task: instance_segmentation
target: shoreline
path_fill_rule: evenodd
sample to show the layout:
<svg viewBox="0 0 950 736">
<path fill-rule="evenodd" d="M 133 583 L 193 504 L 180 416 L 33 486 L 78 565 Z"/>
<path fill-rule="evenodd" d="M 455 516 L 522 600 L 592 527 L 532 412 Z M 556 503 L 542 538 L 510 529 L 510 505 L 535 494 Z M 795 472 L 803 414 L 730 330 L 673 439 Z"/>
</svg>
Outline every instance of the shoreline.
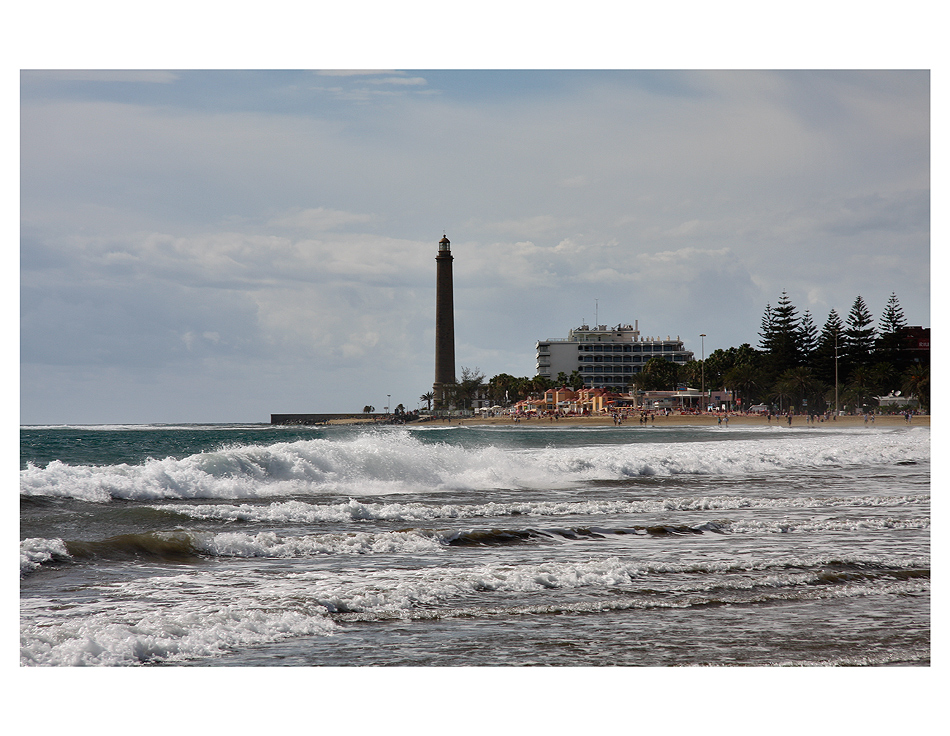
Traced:
<svg viewBox="0 0 950 736">
<path fill-rule="evenodd" d="M 654 419 L 645 425 L 641 425 L 638 418 L 632 417 L 625 420 L 621 426 L 710 426 L 719 427 L 718 416 L 674 415 L 667 416 L 656 415 Z M 594 417 L 562 417 L 554 421 L 549 417 L 536 418 L 521 421 L 516 423 L 525 426 L 539 425 L 550 426 L 614 426 L 614 419 L 608 415 Z M 812 428 L 861 427 L 865 426 L 863 416 L 846 416 L 824 422 L 807 423 L 804 415 L 795 415 L 792 419 L 791 428 Z M 904 426 L 930 426 L 930 415 L 914 415 L 910 424 L 900 415 L 875 415 L 873 424 L 870 420 L 867 426 L 872 427 L 883 426 L 887 427 Z M 785 416 L 773 417 L 770 423 L 766 416 L 728 415 L 728 426 L 770 426 L 789 427 Z M 515 421 L 508 417 L 495 417 L 481 418 L 472 417 L 452 421 L 452 424 L 469 425 L 515 425 Z"/>
<path fill-rule="evenodd" d="M 575 416 L 560 417 L 556 420 L 546 417 L 516 420 L 507 416 L 485 417 L 453 417 L 448 421 L 438 419 L 407 423 L 406 427 L 421 426 L 503 426 L 509 425 L 554 427 L 559 426 L 615 426 L 613 419 L 610 415 L 581 417 Z M 719 416 L 714 414 L 710 416 L 684 415 L 675 415 L 666 416 L 659 414 L 644 426 L 635 416 L 628 417 L 621 426 L 635 427 L 652 426 L 708 426 L 717 427 Z M 864 427 L 864 416 L 844 416 L 824 422 L 806 423 L 805 415 L 794 415 L 791 428 L 811 428 Z M 874 415 L 874 422 L 869 421 L 867 427 L 925 426 L 930 427 L 930 415 L 914 415 L 909 425 L 901 415 Z M 789 428 L 785 416 L 773 416 L 771 422 L 764 416 L 728 415 L 728 426 L 775 426 Z M 374 423 L 368 420 L 340 420 L 340 423 L 355 424 Z"/>
</svg>

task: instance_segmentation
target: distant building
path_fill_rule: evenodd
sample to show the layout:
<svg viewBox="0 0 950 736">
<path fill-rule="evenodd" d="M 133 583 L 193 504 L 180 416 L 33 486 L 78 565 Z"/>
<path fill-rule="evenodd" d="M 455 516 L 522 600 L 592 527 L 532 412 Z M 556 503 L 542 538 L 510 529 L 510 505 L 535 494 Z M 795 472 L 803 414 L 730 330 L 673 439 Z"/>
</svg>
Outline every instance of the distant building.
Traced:
<svg viewBox="0 0 950 736">
<path fill-rule="evenodd" d="M 898 333 L 902 341 L 902 349 L 911 361 L 924 364 L 929 365 L 930 361 L 930 328 L 924 328 L 920 326 L 909 326 L 901 329 Z"/>
<path fill-rule="evenodd" d="M 541 398 L 535 399 L 528 398 L 518 402 L 512 407 L 513 413 L 530 413 L 559 412 L 566 415 L 591 415 L 603 413 L 608 409 L 610 405 L 624 400 L 621 395 L 601 388 L 588 388 L 575 391 L 569 388 L 556 388 L 547 390 Z"/>
<path fill-rule="evenodd" d="M 546 391 L 543 396 L 544 400 L 543 408 L 548 411 L 576 411 L 578 394 L 572 389 L 565 387 L 557 387 Z"/>
<path fill-rule="evenodd" d="M 639 373 L 650 359 L 655 357 L 682 365 L 693 360 L 693 352 L 684 349 L 683 342 L 678 338 L 642 337 L 636 325 L 618 325 L 612 328 L 602 325 L 592 328 L 586 325 L 570 330 L 567 339 L 552 338 L 536 342 L 536 366 L 537 374 L 556 381 L 560 372 L 568 376 L 576 369 L 582 378 L 584 388 L 604 388 L 622 392 L 635 374 Z"/>
<path fill-rule="evenodd" d="M 909 408 L 919 408 L 919 401 L 915 398 L 911 396 L 901 395 L 901 391 L 895 391 L 886 396 L 873 397 L 878 401 L 878 405 L 882 408 L 911 407 Z"/>
</svg>

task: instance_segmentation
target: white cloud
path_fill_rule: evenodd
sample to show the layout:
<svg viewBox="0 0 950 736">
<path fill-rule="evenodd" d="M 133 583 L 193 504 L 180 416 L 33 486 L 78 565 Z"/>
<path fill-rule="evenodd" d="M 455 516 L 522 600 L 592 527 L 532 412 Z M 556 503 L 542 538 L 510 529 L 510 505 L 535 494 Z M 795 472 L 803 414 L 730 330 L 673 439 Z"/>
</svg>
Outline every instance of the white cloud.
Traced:
<svg viewBox="0 0 950 736">
<path fill-rule="evenodd" d="M 157 70 L 121 70 L 88 69 L 84 70 L 30 70 L 31 80 L 44 80 L 64 82 L 125 82 L 170 84 L 178 80 L 181 76 L 177 72 Z"/>
<path fill-rule="evenodd" d="M 401 75 L 406 73 L 396 70 L 318 70 L 313 73 L 319 76 L 341 77 L 368 76 L 373 76 L 385 74 L 388 75 Z"/>
<path fill-rule="evenodd" d="M 566 90 L 494 89 L 475 96 L 445 85 L 446 73 L 422 76 L 365 70 L 308 74 L 298 83 L 280 86 L 280 95 L 300 94 L 284 109 L 261 106 L 277 88 L 250 86 L 245 107 L 232 89 L 224 103 L 203 95 L 201 106 L 171 95 L 179 86 L 161 87 L 164 103 L 149 103 L 139 88 L 133 104 L 78 93 L 21 100 L 21 321 L 23 361 L 31 366 L 23 393 L 24 419 L 52 393 L 42 380 L 63 380 L 58 367 L 69 360 L 84 382 L 71 401 L 77 413 L 112 392 L 96 375 L 131 384 L 148 378 L 171 392 L 214 393 L 215 379 L 243 396 L 238 404 L 292 412 L 305 395 L 309 410 L 347 408 L 351 395 L 386 386 L 407 405 L 430 383 L 435 244 L 445 229 L 455 256 L 458 364 L 525 375 L 533 368 L 533 342 L 593 319 L 597 299 L 602 323 L 640 321 L 641 329 L 658 334 L 707 335 L 707 350 L 755 340 L 763 308 L 786 288 L 800 309 L 811 306 L 820 325 L 831 306 L 843 314 L 859 292 L 878 313 L 894 290 L 912 323 L 929 321 L 929 95 L 918 74 L 680 72 L 668 91 L 638 84 L 627 74 L 594 75 Z M 339 90 L 334 98 L 305 89 L 316 78 Z M 386 100 L 380 105 L 350 104 L 343 95 Z"/>
<path fill-rule="evenodd" d="M 495 232 L 509 238 L 530 239 L 538 239 L 552 236 L 556 232 L 571 228 L 579 222 L 573 218 L 566 218 L 549 215 L 534 215 L 519 218 L 495 222 L 472 222 L 472 226 Z"/>
<path fill-rule="evenodd" d="M 384 77 L 366 80 L 368 83 L 381 85 L 383 84 L 409 86 L 423 86 L 427 84 L 426 79 L 421 77 Z"/>
<path fill-rule="evenodd" d="M 345 212 L 321 207 L 302 209 L 289 212 L 270 219 L 269 224 L 274 226 L 316 232 L 338 229 L 347 225 L 358 223 L 366 223 L 372 219 L 372 215 Z"/>
</svg>

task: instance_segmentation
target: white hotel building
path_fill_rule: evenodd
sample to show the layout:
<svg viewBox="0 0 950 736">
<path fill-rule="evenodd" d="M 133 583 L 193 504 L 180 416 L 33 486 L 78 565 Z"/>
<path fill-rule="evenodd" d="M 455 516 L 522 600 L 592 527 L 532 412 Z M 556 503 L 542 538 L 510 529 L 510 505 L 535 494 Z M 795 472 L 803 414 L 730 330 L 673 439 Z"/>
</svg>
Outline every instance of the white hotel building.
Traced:
<svg viewBox="0 0 950 736">
<path fill-rule="evenodd" d="M 684 349 L 683 342 L 678 338 L 641 337 L 635 321 L 635 326 L 621 325 L 612 328 L 602 325 L 591 328 L 587 325 L 570 330 L 567 339 L 554 338 L 536 342 L 537 359 L 536 366 L 537 374 L 555 381 L 561 371 L 568 376 L 577 369 L 584 382 L 584 388 L 606 388 L 618 391 L 625 391 L 633 375 L 637 374 L 650 359 L 656 357 L 682 365 L 693 360 L 693 352 Z"/>
</svg>

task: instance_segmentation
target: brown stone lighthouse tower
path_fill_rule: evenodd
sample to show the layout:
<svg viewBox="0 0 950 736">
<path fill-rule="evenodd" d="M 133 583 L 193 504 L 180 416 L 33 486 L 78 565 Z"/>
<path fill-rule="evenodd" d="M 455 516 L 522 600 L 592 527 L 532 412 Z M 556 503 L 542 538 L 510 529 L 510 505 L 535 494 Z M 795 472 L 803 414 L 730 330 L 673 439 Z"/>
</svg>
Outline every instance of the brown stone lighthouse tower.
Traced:
<svg viewBox="0 0 950 736">
<path fill-rule="evenodd" d="M 449 239 L 444 236 L 439 243 L 438 253 L 436 259 L 437 268 L 436 281 L 435 363 L 435 376 L 433 391 L 436 408 L 445 409 L 449 407 L 450 397 L 446 395 L 446 391 L 455 381 L 455 356 L 452 257 Z"/>
</svg>

